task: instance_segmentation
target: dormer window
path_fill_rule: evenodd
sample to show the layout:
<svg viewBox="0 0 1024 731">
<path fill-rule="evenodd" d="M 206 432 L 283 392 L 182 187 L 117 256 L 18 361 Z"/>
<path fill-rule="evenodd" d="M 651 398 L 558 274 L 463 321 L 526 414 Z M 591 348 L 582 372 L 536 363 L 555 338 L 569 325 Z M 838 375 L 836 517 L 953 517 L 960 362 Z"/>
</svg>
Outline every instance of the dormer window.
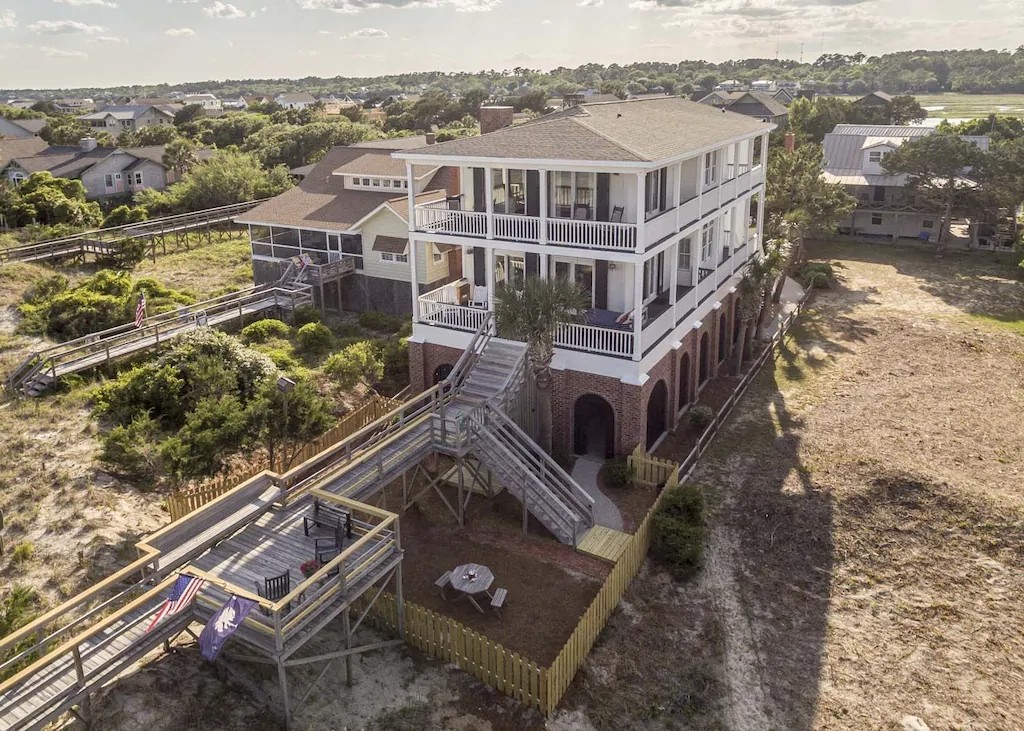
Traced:
<svg viewBox="0 0 1024 731">
<path fill-rule="evenodd" d="M 378 189 L 383 188 L 404 189 L 408 189 L 408 182 L 405 178 L 366 177 L 346 176 L 346 187 L 352 189 Z"/>
<path fill-rule="evenodd" d="M 880 164 L 885 155 L 887 155 L 889 151 L 885 150 L 878 150 L 874 151 L 869 151 L 869 162 L 875 164 Z"/>
</svg>

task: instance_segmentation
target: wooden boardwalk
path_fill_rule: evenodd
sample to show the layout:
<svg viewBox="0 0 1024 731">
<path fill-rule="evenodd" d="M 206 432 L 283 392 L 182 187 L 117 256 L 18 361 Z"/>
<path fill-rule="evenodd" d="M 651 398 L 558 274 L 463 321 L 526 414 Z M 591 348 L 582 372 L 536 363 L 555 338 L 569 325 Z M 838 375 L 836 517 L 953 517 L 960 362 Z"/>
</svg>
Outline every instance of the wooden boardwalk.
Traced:
<svg viewBox="0 0 1024 731">
<path fill-rule="evenodd" d="M 631 539 L 631 535 L 602 526 L 594 526 L 585 533 L 577 548 L 581 552 L 589 554 L 615 564 L 628 546 Z"/>
</svg>

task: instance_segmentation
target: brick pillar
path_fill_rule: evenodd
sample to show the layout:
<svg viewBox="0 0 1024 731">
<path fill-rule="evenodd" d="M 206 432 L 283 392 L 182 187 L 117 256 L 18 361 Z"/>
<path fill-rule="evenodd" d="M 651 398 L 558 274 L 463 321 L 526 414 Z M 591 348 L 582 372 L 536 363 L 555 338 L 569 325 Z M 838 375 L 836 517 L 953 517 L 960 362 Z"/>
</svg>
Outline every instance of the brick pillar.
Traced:
<svg viewBox="0 0 1024 731">
<path fill-rule="evenodd" d="M 424 344 L 412 342 L 408 343 L 409 355 L 410 385 L 413 393 L 419 393 L 426 390 L 424 367 Z"/>
<path fill-rule="evenodd" d="M 481 134 L 486 134 L 513 125 L 514 108 L 510 106 L 482 106 L 479 110 L 479 117 L 481 129 Z"/>
</svg>

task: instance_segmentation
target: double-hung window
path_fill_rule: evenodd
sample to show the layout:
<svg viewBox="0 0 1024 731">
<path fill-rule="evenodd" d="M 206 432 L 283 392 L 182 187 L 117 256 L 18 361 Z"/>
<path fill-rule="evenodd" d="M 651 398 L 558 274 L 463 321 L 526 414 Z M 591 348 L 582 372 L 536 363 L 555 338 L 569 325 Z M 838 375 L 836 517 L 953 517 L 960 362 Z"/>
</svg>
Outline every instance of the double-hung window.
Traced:
<svg viewBox="0 0 1024 731">
<path fill-rule="evenodd" d="M 677 268 L 683 270 L 689 270 L 691 267 L 691 242 L 689 238 L 684 238 L 679 242 L 678 255 L 678 263 Z"/>
<path fill-rule="evenodd" d="M 717 150 L 705 154 L 704 173 L 704 185 L 710 185 L 717 181 L 717 173 L 719 161 L 719 152 Z"/>
<path fill-rule="evenodd" d="M 114 178 L 112 174 L 106 174 L 104 177 L 104 182 L 105 188 L 112 190 L 114 187 Z"/>
<path fill-rule="evenodd" d="M 136 171 L 133 176 L 135 185 L 143 185 L 144 180 L 142 171 Z"/>
<path fill-rule="evenodd" d="M 707 261 L 710 258 L 714 248 L 715 228 L 713 221 L 704 225 L 701 232 L 701 262 Z"/>
</svg>

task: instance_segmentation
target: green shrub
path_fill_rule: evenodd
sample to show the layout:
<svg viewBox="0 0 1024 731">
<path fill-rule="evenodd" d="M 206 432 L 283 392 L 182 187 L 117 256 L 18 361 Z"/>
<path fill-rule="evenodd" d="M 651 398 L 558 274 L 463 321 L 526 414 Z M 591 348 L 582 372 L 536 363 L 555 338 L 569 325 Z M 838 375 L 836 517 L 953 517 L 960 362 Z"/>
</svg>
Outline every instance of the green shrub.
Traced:
<svg viewBox="0 0 1024 731">
<path fill-rule="evenodd" d="M 20 585 L 15 585 L 5 594 L 0 602 L 0 636 L 5 636 L 27 624 L 37 615 L 40 609 L 40 599 L 36 591 L 29 587 Z"/>
<path fill-rule="evenodd" d="M 396 334 L 400 338 L 407 338 L 411 336 L 413 331 L 413 325 L 411 320 L 406 320 Z"/>
<path fill-rule="evenodd" d="M 634 472 L 625 457 L 618 457 L 608 462 L 607 478 L 609 486 L 616 488 L 625 488 L 631 486 L 634 478 Z"/>
<path fill-rule="evenodd" d="M 405 318 L 400 318 L 376 311 L 367 311 L 359 314 L 359 323 L 362 327 L 379 332 L 390 333 L 394 333 L 401 329 L 405 324 Z"/>
<path fill-rule="evenodd" d="M 240 335 L 243 341 L 247 343 L 262 343 L 274 338 L 288 338 L 291 332 L 291 328 L 285 323 L 279 320 L 273 319 L 264 319 L 252 323 L 246 326 L 241 330 Z"/>
<path fill-rule="evenodd" d="M 249 417 L 238 398 L 232 395 L 226 395 L 218 398 L 209 397 L 199 401 L 194 409 L 187 416 L 181 429 L 161 444 L 160 453 L 169 468 L 180 479 L 184 479 L 215 474 L 222 469 L 227 458 L 245 443 L 250 422 Z"/>
<path fill-rule="evenodd" d="M 704 514 L 704 503 L 701 487 L 690 483 L 684 483 L 666 494 L 652 521 L 652 532 L 651 553 L 662 562 L 676 578 L 685 579 L 699 571 L 703 564 Z"/>
<path fill-rule="evenodd" d="M 695 430 L 702 433 L 715 419 L 715 413 L 709 406 L 700 405 L 692 408 L 688 411 L 686 416 L 688 425 Z"/>
<path fill-rule="evenodd" d="M 152 414 L 170 427 L 180 424 L 189 405 L 184 402 L 185 383 L 176 367 L 152 362 L 122 372 L 117 379 L 97 389 L 93 396 L 96 414 L 110 417 L 117 425 L 127 425 L 141 415 Z"/>
<path fill-rule="evenodd" d="M 269 348 L 263 351 L 272 361 L 277 368 L 283 371 L 292 371 L 297 368 L 300 364 L 289 351 L 282 348 Z"/>
<path fill-rule="evenodd" d="M 295 309 L 293 316 L 293 325 L 298 328 L 309 323 L 317 323 L 322 322 L 322 317 L 319 311 L 313 305 L 305 305 Z"/>
<path fill-rule="evenodd" d="M 403 389 L 409 382 L 409 352 L 407 340 L 382 339 L 375 342 L 383 364 L 383 373 L 381 379 L 381 387 L 385 393 L 393 394 Z"/>
<path fill-rule="evenodd" d="M 111 472 L 137 480 L 152 481 L 158 478 L 162 471 L 162 461 L 158 444 L 159 424 L 144 413 L 137 416 L 128 424 L 115 427 L 103 437 L 100 460 Z"/>
<path fill-rule="evenodd" d="M 32 542 L 28 541 L 22 541 L 15 546 L 11 556 L 11 561 L 14 565 L 19 566 L 29 561 L 34 556 L 34 546 Z"/>
<path fill-rule="evenodd" d="M 828 288 L 836 278 L 834 269 L 832 265 L 826 262 L 807 263 L 800 272 L 800 278 L 804 284 L 808 289 L 819 288 Z"/>
<path fill-rule="evenodd" d="M 298 349 L 303 353 L 314 354 L 324 353 L 330 349 L 333 342 L 333 335 L 328 327 L 320 323 L 308 323 L 301 326 L 296 333 L 296 341 Z"/>
<path fill-rule="evenodd" d="M 349 345 L 339 352 L 333 354 L 324 362 L 323 370 L 344 389 L 350 389 L 361 383 L 368 385 L 373 385 L 380 381 L 384 373 L 384 363 L 378 348 L 370 341 L 360 341 Z"/>
<path fill-rule="evenodd" d="M 359 325 L 354 323 L 343 323 L 334 327 L 333 331 L 336 337 L 343 339 L 354 338 L 365 339 L 365 333 Z"/>
</svg>

